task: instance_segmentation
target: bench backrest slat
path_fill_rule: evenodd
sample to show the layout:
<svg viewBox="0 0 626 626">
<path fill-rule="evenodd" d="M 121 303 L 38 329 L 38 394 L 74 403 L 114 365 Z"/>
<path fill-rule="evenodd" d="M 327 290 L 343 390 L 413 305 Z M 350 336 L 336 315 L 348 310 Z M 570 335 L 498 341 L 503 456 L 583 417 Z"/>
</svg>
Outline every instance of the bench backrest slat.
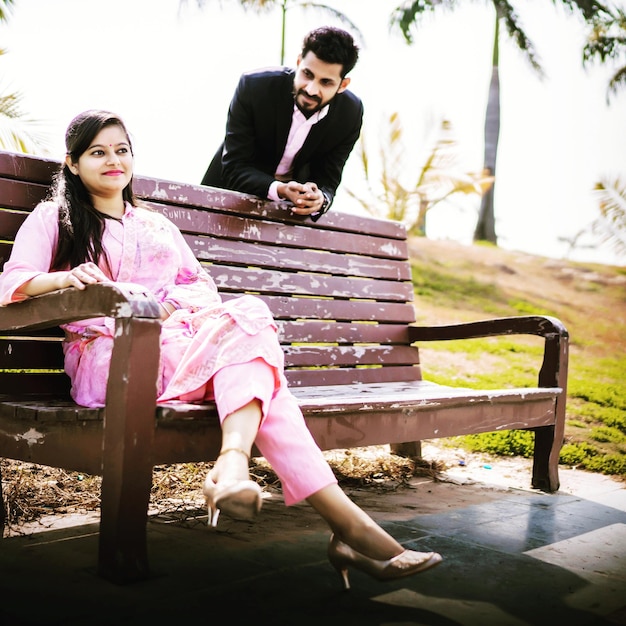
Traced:
<svg viewBox="0 0 626 626">
<path fill-rule="evenodd" d="M 61 344 L 59 340 L 48 341 L 23 339 L 19 336 L 8 338 L 0 337 L 0 368 L 5 369 L 15 369 L 32 368 L 32 363 L 37 363 L 38 369 L 55 369 L 59 368 L 59 363 L 62 356 Z"/>
<path fill-rule="evenodd" d="M 285 347 L 286 360 L 291 367 L 308 367 L 315 366 L 322 362 L 331 362 L 336 366 L 354 365 L 355 363 L 361 366 L 379 366 L 383 361 L 388 366 L 413 364 L 415 360 L 415 350 L 406 346 L 365 346 L 361 345 L 351 346 L 318 346 L 312 345 L 304 346 L 290 345 Z"/>
<path fill-rule="evenodd" d="M 347 276 L 397 280 L 410 280 L 410 274 L 404 260 L 383 259 L 372 257 L 343 254 L 331 254 L 320 250 L 283 248 L 280 242 L 272 246 L 238 241 L 220 240 L 213 237 L 204 237 L 186 234 L 185 238 L 197 257 L 202 261 L 209 261 L 227 265 L 242 266 L 267 267 L 286 270 L 316 272 Z"/>
<path fill-rule="evenodd" d="M 409 339 L 406 325 L 402 324 L 361 323 L 363 322 L 350 323 L 333 321 L 311 320 L 277 320 L 283 342 L 292 343 L 304 341 L 310 343 L 365 344 L 374 343 L 407 345 Z"/>
<path fill-rule="evenodd" d="M 381 301 L 387 300 L 405 302 L 412 289 L 410 283 L 400 283 L 396 281 L 374 281 L 353 277 L 339 277 L 316 273 L 268 271 L 264 269 L 252 267 L 247 268 L 227 267 L 223 274 L 219 265 L 209 265 L 205 268 L 213 277 L 220 291 L 245 291 L 271 294 L 290 293 L 294 295 L 314 295 L 322 297 L 367 299 Z"/>
<path fill-rule="evenodd" d="M 418 368 L 414 366 L 400 366 L 396 367 L 362 368 L 310 369 L 286 370 L 286 376 L 291 386 L 295 388 L 308 386 L 365 384 L 389 382 L 407 382 L 414 381 L 419 372 Z"/>
<path fill-rule="evenodd" d="M 17 180 L 2 178 L 2 189 L 3 187 L 2 201 L 3 207 L 19 210 L 29 210 L 31 206 L 36 205 L 39 201 L 43 200 L 48 190 L 48 186 L 42 184 L 30 183 L 26 183 Z"/>
<path fill-rule="evenodd" d="M 169 206 L 156 203 L 147 203 L 151 208 L 161 213 L 178 226 L 184 233 L 203 235 L 210 233 L 221 239 L 231 239 L 237 241 L 248 241 L 258 244 L 280 245 L 284 248 L 321 249 L 326 251 L 386 258 L 398 258 L 402 255 L 406 259 L 407 246 L 406 241 L 373 235 L 347 232 L 340 230 L 313 230 L 309 227 L 295 224 L 278 223 L 250 215 L 238 216 L 217 213 L 212 215 L 212 220 L 207 220 L 206 211 L 181 208 L 173 212 Z"/>
<path fill-rule="evenodd" d="M 279 223 L 311 226 L 311 222 L 306 218 L 293 216 L 289 210 L 279 204 L 261 200 L 255 197 L 231 191 L 154 179 L 142 176 L 136 176 L 134 184 L 135 193 L 146 201 L 168 206 L 170 211 L 181 211 L 185 208 L 199 208 L 203 210 L 210 206 L 212 212 L 224 213 L 265 219 Z M 394 238 L 402 241 L 406 239 L 406 229 L 398 222 L 336 211 L 331 211 L 315 224 L 315 230 L 326 230 L 358 233 L 387 238 Z"/>
<path fill-rule="evenodd" d="M 3 209 L 2 219 L 0 221 L 0 225 L 2 229 L 0 232 L 0 239 L 7 240 L 13 240 L 17 232 L 28 214 L 27 212 L 20 210 Z M 0 179 L 0 186 L 6 181 Z M 10 247 L 9 249 L 9 255 L 10 253 Z"/>
</svg>

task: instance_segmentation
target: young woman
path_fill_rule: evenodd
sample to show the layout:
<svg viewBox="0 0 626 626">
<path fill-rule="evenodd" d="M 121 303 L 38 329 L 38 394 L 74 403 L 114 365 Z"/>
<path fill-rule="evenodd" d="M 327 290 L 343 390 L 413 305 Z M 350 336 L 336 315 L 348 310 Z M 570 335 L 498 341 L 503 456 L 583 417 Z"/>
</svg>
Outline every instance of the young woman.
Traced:
<svg viewBox="0 0 626 626">
<path fill-rule="evenodd" d="M 132 192 L 133 156 L 131 141 L 122 119 L 108 111 L 85 111 L 72 120 L 66 132 L 66 159 L 56 177 L 48 199 L 37 206 L 20 227 L 11 256 L 0 279 L 0 302 L 4 304 L 63 288 L 84 289 L 86 285 L 99 282 L 137 283 L 152 293 L 161 306 L 161 358 L 157 388 L 160 401 L 179 399 L 185 401 L 215 400 L 222 428 L 222 449 L 203 486 L 212 527 L 216 525 L 220 511 L 237 519 L 254 519 L 261 507 L 261 489 L 249 476 L 249 456 L 254 443 L 279 476 L 287 506 L 305 500 L 322 516 L 332 531 L 327 555 L 348 588 L 348 566 L 355 567 L 379 579 L 392 579 L 423 571 L 440 563 L 441 555 L 406 550 L 345 495 L 307 428 L 300 410 L 287 385 L 283 370 L 283 355 L 270 311 L 262 300 L 248 295 L 222 303 L 213 280 L 199 264 L 177 228 L 162 215 L 139 205 Z M 65 368 L 72 381 L 72 398 L 82 406 L 103 407 L 113 340 L 113 326 L 109 318 L 79 321 L 65 326 Z"/>
</svg>

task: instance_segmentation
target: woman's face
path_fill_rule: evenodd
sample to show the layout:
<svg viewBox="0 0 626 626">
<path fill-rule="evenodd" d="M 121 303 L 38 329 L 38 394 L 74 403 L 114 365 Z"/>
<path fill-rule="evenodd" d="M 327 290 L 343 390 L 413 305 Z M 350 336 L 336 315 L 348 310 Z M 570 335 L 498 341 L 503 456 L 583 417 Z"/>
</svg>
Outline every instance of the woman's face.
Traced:
<svg viewBox="0 0 626 626">
<path fill-rule="evenodd" d="M 133 157 L 128 139 L 124 131 L 117 125 L 111 125 L 102 129 L 95 137 L 91 145 L 85 150 L 76 163 L 72 162 L 70 156 L 66 157 L 66 162 L 72 173 L 79 176 L 89 193 L 94 197 L 100 197 L 109 199 L 118 196 L 122 199 L 122 192 L 129 183 L 133 174 Z"/>
</svg>

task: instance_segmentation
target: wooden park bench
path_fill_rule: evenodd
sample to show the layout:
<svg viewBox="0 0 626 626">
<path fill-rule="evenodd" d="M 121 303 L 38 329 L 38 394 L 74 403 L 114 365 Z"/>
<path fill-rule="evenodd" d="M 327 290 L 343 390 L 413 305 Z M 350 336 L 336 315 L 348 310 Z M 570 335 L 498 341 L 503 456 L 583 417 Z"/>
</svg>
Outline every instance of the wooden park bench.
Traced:
<svg viewBox="0 0 626 626">
<path fill-rule="evenodd" d="M 569 335 L 558 319 L 540 316 L 520 316 L 436 327 L 415 325 L 414 293 L 405 227 L 396 222 L 342 213 L 337 206 L 317 222 L 293 216 L 287 207 L 240 193 L 137 176 L 134 187 L 138 195 L 176 224 L 226 299 L 252 292 L 267 301 L 278 323 L 286 360 L 286 374 L 316 440 L 323 450 L 392 444 L 394 450 L 420 449 L 413 442 L 443 437 L 512 429 L 531 429 L 536 434 L 531 486 L 550 492 L 559 490 L 558 463 L 564 430 Z M 173 403 L 155 404 L 159 330 L 158 307 L 149 293 L 96 284 L 83 291 L 67 289 L 0 308 L 0 456 L 102 476 L 98 574 L 119 583 L 149 576 L 146 527 L 154 465 L 215 460 L 220 444 L 220 428 L 213 405 Z M 538 335 L 546 341 L 537 387 L 481 390 L 436 385 L 423 379 L 417 343 L 516 334 Z M 100 316 L 115 317 L 117 330 L 105 409 L 82 408 L 71 401 L 63 365 L 59 323 Z M 41 158 L 0 151 L 0 257 L 2 265 L 9 256 L 14 236 L 27 213 L 43 198 L 59 163 Z"/>
</svg>

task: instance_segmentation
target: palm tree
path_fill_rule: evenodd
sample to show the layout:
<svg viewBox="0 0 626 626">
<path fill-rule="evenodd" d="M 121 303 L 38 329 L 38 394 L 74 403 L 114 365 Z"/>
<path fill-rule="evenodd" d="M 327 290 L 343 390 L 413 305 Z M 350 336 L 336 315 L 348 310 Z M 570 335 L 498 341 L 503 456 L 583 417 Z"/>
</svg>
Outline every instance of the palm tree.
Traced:
<svg viewBox="0 0 626 626">
<path fill-rule="evenodd" d="M 45 135 L 32 129 L 38 124 L 34 121 L 26 119 L 20 107 L 21 95 L 15 92 L 6 94 L 0 93 L 0 148 L 20 152 L 38 154 L 47 152 L 48 140 Z M 8 21 L 10 13 L 14 0 L 0 0 L 0 22 Z M 0 48 L 0 56 L 5 54 L 6 50 Z"/>
<path fill-rule="evenodd" d="M 495 177 L 500 123 L 499 49 L 501 25 L 505 28 L 509 36 L 525 56 L 530 65 L 537 73 L 539 77 L 543 77 L 543 71 L 535 51 L 534 45 L 522 28 L 516 12 L 508 0 L 486 0 L 494 6 L 495 21 L 492 60 L 492 69 L 484 132 L 485 141 L 484 156 L 484 170 Z M 410 0 L 396 8 L 391 15 L 391 26 L 399 28 L 408 44 L 413 43 L 412 27 L 418 27 L 424 15 L 437 11 L 452 10 L 468 3 L 457 0 Z M 474 241 L 487 241 L 497 245 L 495 226 L 494 198 L 494 184 L 482 197 L 479 215 L 474 234 Z M 585 19 L 589 21 L 606 10 L 597 0 L 561 0 L 562 5 L 572 10 L 579 9 Z"/>
<path fill-rule="evenodd" d="M 626 10 L 614 6 L 609 14 L 598 15 L 591 21 L 592 27 L 587 42 L 583 50 L 583 65 L 587 64 L 595 60 L 605 63 L 609 59 L 617 61 L 622 66 L 617 68 L 611 77 L 607 89 L 607 103 L 609 103 L 611 95 L 615 95 L 620 89 L 626 87 Z"/>
<path fill-rule="evenodd" d="M 245 11 L 249 9 L 261 13 L 265 11 L 270 11 L 277 7 L 281 10 L 281 48 L 280 63 L 284 65 L 285 53 L 286 21 L 287 11 L 292 8 L 311 9 L 321 11 L 336 19 L 350 29 L 363 43 L 363 38 L 362 34 L 356 25 L 343 13 L 325 4 L 300 0 L 238 0 Z M 201 8 L 206 4 L 207 0 L 196 0 L 197 5 Z M 180 0 L 182 6 L 189 0 Z"/>
<path fill-rule="evenodd" d="M 380 155 L 382 166 L 381 175 L 375 190 L 369 166 L 369 156 L 363 135 L 360 140 L 359 153 L 368 191 L 367 197 L 358 194 L 350 188 L 346 188 L 347 194 L 358 202 L 363 209 L 370 214 L 402 222 L 407 228 L 408 234 L 416 236 L 426 236 L 426 218 L 429 211 L 455 194 L 469 195 L 473 194 L 482 195 L 491 186 L 493 178 L 483 173 L 460 173 L 456 167 L 457 144 L 452 135 L 452 127 L 449 121 L 443 120 L 441 124 L 441 133 L 435 142 L 423 165 L 418 171 L 415 183 L 406 186 L 398 177 L 405 164 L 416 160 L 406 158 L 403 142 L 403 130 L 398 113 L 394 112 L 389 119 L 388 145 L 381 148 Z"/>
</svg>

